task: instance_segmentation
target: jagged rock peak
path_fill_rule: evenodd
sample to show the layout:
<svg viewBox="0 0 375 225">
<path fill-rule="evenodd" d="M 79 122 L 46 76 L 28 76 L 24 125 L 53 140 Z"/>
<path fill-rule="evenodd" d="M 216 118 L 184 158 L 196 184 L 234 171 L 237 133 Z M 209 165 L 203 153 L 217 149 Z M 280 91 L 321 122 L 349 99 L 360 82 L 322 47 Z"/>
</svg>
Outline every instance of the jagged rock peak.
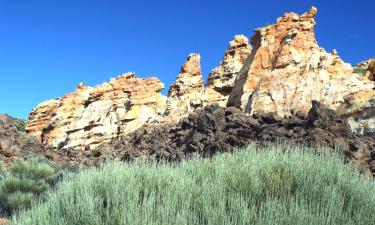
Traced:
<svg viewBox="0 0 375 225">
<path fill-rule="evenodd" d="M 243 66 L 250 53 L 252 48 L 249 44 L 248 38 L 243 35 L 236 35 L 233 40 L 229 42 L 229 45 L 219 66 L 212 70 L 208 77 L 208 83 L 205 92 L 205 104 L 209 105 L 215 102 L 222 106 L 226 106 L 228 98 L 234 86 L 234 82 L 239 72 Z"/>
<path fill-rule="evenodd" d="M 78 85 L 75 92 L 66 95 L 60 99 L 47 101 L 37 106 L 30 115 L 26 130 L 30 134 L 36 137 L 43 142 L 53 147 L 62 148 L 91 148 L 101 144 L 121 134 L 133 131 L 143 126 L 146 122 L 156 118 L 164 112 L 166 100 L 165 96 L 161 95 L 160 90 L 164 89 L 164 84 L 154 77 L 145 79 L 136 77 L 135 73 L 127 73 L 95 87 L 89 87 L 83 84 Z"/>
<path fill-rule="evenodd" d="M 203 78 L 201 70 L 200 59 L 201 58 L 199 54 L 195 53 L 190 53 L 180 70 L 180 72 L 177 77 L 175 82 L 170 87 L 168 96 L 176 96 L 183 95 L 186 91 L 190 92 L 195 90 L 195 87 L 202 87 L 203 85 Z"/>
<path fill-rule="evenodd" d="M 300 111 L 306 114 L 310 110 L 312 101 L 316 100 L 334 109 L 342 103 L 346 95 L 362 90 L 370 90 L 375 86 L 370 82 L 364 81 L 354 74 L 350 64 L 344 63 L 337 54 L 327 53 L 324 49 L 319 47 L 314 35 L 316 8 L 312 7 L 308 12 L 299 15 L 295 13 L 285 13 L 283 17 L 277 19 L 277 23 L 256 30 L 251 42 L 254 47 L 248 59 L 236 80 L 228 101 L 228 106 L 235 106 L 251 114 L 257 111 L 274 112 L 282 116 L 290 115 L 292 111 Z"/>
<path fill-rule="evenodd" d="M 165 114 L 172 120 L 178 120 L 179 118 L 187 113 L 192 111 L 198 107 L 202 106 L 203 93 L 204 87 L 204 83 L 202 74 L 201 70 L 200 59 L 200 55 L 196 53 L 191 53 L 187 58 L 185 62 L 182 66 L 179 74 L 175 82 L 171 86 L 168 93 L 168 97 L 167 106 Z"/>
</svg>

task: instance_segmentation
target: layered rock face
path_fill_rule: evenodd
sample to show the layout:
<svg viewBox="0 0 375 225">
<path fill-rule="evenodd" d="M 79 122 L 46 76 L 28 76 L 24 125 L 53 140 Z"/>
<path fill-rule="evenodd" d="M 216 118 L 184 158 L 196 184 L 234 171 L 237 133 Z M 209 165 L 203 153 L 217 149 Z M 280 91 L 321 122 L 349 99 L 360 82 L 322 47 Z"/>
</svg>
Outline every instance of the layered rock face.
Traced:
<svg viewBox="0 0 375 225">
<path fill-rule="evenodd" d="M 27 132 L 37 137 L 43 142 L 53 147 L 62 148 L 92 148 L 123 133 L 131 132 L 141 127 L 148 121 L 155 119 L 164 112 L 166 100 L 160 92 L 165 86 L 156 78 L 151 78 L 145 79 L 137 78 L 134 73 L 127 73 L 117 78 L 93 88 L 82 84 L 79 85 L 74 93 L 67 94 L 63 98 L 45 102 L 38 106 L 30 115 L 29 122 L 26 128 Z"/>
<path fill-rule="evenodd" d="M 245 63 L 252 49 L 248 42 L 248 38 L 243 35 L 236 35 L 233 40 L 229 43 L 229 47 L 226 51 L 224 56 L 219 66 L 212 70 L 208 77 L 208 81 L 207 85 L 205 89 L 205 104 L 209 105 L 213 103 L 217 103 L 221 106 L 226 106 L 229 95 L 232 91 L 236 77 Z"/>
<path fill-rule="evenodd" d="M 165 114 L 168 120 L 177 120 L 188 113 L 193 111 L 203 105 L 203 99 L 204 83 L 200 63 L 200 54 L 190 54 L 183 65 L 177 78 L 175 82 L 171 86 L 168 93 L 168 98 L 166 110 Z"/>
<path fill-rule="evenodd" d="M 41 103 L 30 113 L 29 117 L 29 121 L 27 124 L 26 131 L 37 138 L 39 140 L 37 141 L 42 141 L 43 129 L 47 127 L 51 120 L 54 115 L 55 117 L 56 110 L 58 107 L 61 101 L 61 99 L 57 99 L 55 100 L 49 100 Z"/>
<path fill-rule="evenodd" d="M 315 17 L 317 9 L 313 7 L 310 11 L 300 15 L 293 13 L 286 13 L 283 17 L 279 18 L 276 23 L 257 30 L 251 41 L 254 46 L 253 50 L 237 79 L 233 90 L 228 101 L 228 105 L 237 107 L 252 114 L 258 111 L 275 112 L 281 116 L 289 115 L 293 112 L 300 111 L 306 114 L 311 107 L 311 101 L 317 100 L 334 109 L 338 107 L 343 102 L 346 95 L 354 93 L 358 91 L 371 90 L 374 86 L 373 82 L 360 79 L 359 75 L 354 74 L 350 65 L 345 63 L 336 55 L 336 51 L 329 53 L 319 47 L 314 35 Z"/>
</svg>

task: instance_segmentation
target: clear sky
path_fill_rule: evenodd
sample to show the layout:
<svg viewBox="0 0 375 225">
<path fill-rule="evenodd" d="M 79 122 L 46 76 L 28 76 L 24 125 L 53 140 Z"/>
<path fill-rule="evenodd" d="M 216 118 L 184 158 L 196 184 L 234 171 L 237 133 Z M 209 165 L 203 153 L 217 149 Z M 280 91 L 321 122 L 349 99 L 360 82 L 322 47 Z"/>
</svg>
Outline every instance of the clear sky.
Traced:
<svg viewBox="0 0 375 225">
<path fill-rule="evenodd" d="M 189 53 L 194 52 L 200 53 L 203 72 L 205 76 L 220 62 L 228 43 L 235 34 L 253 35 L 254 29 L 276 21 L 283 13 L 293 11 L 301 14 L 306 11 L 313 5 L 318 8 L 316 35 L 319 44 L 328 51 L 335 48 L 344 60 L 353 64 L 375 56 L 375 22 L 374 18 L 375 0 L 261 0 L 213 1 L 197 0 L 183 1 L 177 0 L 169 1 L 139 0 L 135 1 L 95 0 L 0 0 L 0 113 L 7 113 L 18 118 L 26 118 L 31 109 L 44 100 L 56 98 L 74 90 L 76 85 L 82 81 L 90 85 L 96 85 L 125 72 L 136 72 L 139 77 L 158 76 L 166 85 L 166 90 L 174 80 L 182 64 Z"/>
</svg>

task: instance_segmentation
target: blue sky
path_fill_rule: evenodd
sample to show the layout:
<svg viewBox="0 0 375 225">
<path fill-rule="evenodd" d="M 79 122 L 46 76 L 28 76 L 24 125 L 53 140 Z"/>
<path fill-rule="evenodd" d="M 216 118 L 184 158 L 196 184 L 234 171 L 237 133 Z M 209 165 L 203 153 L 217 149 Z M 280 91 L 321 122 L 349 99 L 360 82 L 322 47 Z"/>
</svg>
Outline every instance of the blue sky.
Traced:
<svg viewBox="0 0 375 225">
<path fill-rule="evenodd" d="M 7 113 L 18 118 L 26 118 L 31 109 L 44 100 L 56 98 L 74 90 L 76 85 L 82 81 L 90 85 L 96 85 L 125 72 L 134 71 L 141 77 L 158 76 L 166 85 L 166 90 L 174 80 L 187 55 L 192 52 L 200 52 L 202 59 L 202 67 L 205 77 L 220 61 L 228 43 L 235 34 L 244 34 L 251 37 L 254 29 L 273 22 L 285 12 L 293 11 L 299 13 L 306 11 L 313 5 L 318 8 L 316 35 L 319 44 L 328 51 L 335 48 L 344 60 L 353 64 L 375 56 L 375 34 L 373 14 L 375 7 L 375 0 L 332 0 L 328 1 L 302 0 L 246 0 L 228 1 L 220 0 L 212 1 L 196 0 L 184 1 L 140 0 L 136 1 L 94 0 L 66 0 L 62 1 L 54 0 L 0 0 L 0 113 Z"/>
</svg>

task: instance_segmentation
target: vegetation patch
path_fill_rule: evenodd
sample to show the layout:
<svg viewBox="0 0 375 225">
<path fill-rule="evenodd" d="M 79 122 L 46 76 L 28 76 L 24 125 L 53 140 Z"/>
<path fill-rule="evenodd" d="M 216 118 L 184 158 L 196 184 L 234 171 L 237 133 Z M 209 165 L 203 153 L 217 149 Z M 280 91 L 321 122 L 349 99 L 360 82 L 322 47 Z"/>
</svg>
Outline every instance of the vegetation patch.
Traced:
<svg viewBox="0 0 375 225">
<path fill-rule="evenodd" d="M 48 199 L 42 202 L 34 202 L 31 209 L 23 211 L 13 218 L 13 222 L 20 225 L 34 224 L 43 225 L 88 224 L 92 225 L 153 224 L 303 224 L 372 224 L 375 219 L 375 188 L 371 181 L 343 163 L 342 158 L 337 155 L 321 155 L 312 149 L 301 147 L 270 146 L 257 151 L 251 146 L 234 154 L 227 153 L 210 159 L 195 159 L 176 164 L 141 162 L 126 163 L 112 162 L 101 167 L 82 170 L 75 177 L 63 180 L 56 191 L 51 192 Z"/>
<path fill-rule="evenodd" d="M 368 70 L 367 68 L 356 68 L 353 70 L 353 74 L 354 73 L 361 75 L 365 75 Z"/>
<path fill-rule="evenodd" d="M 24 132 L 26 128 L 26 126 L 24 122 L 17 120 L 15 122 L 14 120 L 14 125 L 15 125 L 18 131 Z"/>
<path fill-rule="evenodd" d="M 61 176 L 61 173 L 56 173 L 54 168 L 47 163 L 34 158 L 32 158 L 25 161 L 19 160 L 13 163 L 9 170 L 2 170 L 0 176 L 0 215 L 8 216 L 17 211 L 23 209 L 30 207 L 32 201 L 37 198 L 42 196 L 50 187 L 54 185 Z"/>
</svg>

